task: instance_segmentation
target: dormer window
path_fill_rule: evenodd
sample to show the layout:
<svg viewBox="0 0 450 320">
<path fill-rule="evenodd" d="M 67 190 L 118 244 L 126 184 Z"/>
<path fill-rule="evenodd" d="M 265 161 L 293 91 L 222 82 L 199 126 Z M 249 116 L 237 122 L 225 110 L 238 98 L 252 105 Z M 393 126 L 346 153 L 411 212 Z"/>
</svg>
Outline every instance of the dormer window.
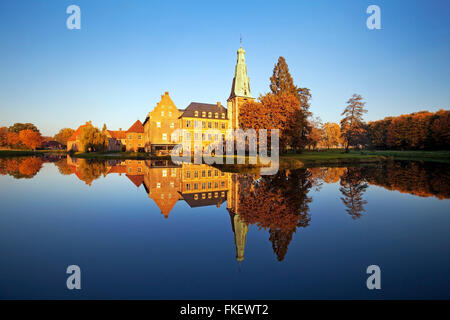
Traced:
<svg viewBox="0 0 450 320">
<path fill-rule="evenodd" d="M 194 113 L 196 118 L 197 116 L 198 118 L 198 111 L 195 111 Z"/>
<path fill-rule="evenodd" d="M 218 113 L 215 113 L 215 117 L 217 120 L 218 117 Z"/>
<path fill-rule="evenodd" d="M 204 110 L 202 113 L 202 117 L 206 117 L 206 112 Z"/>
<path fill-rule="evenodd" d="M 225 119 L 225 113 L 222 113 L 222 119 Z"/>
<path fill-rule="evenodd" d="M 208 117 L 211 118 L 212 116 L 212 112 L 208 112 Z"/>
</svg>

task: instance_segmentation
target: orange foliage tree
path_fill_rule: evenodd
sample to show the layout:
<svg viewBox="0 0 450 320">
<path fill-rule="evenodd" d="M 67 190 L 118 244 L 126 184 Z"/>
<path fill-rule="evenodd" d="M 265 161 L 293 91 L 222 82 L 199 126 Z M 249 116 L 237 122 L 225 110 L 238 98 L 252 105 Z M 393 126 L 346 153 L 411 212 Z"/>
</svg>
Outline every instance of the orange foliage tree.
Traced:
<svg viewBox="0 0 450 320">
<path fill-rule="evenodd" d="M 40 133 L 29 129 L 26 129 L 19 132 L 19 138 L 22 143 L 26 146 L 34 150 L 42 145 L 43 139 Z"/>
</svg>

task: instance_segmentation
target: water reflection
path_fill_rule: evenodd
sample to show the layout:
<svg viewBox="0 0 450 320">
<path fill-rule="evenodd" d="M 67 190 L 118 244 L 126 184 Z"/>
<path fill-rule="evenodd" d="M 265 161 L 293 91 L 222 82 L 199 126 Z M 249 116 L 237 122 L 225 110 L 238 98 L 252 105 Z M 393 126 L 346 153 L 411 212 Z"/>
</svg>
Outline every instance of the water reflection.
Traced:
<svg viewBox="0 0 450 320">
<path fill-rule="evenodd" d="M 54 155 L 47 155 L 43 157 L 31 157 L 0 159 L 0 175 L 9 175 L 17 179 L 34 177 L 45 163 L 53 163 L 62 175 L 74 175 L 90 187 L 98 178 L 113 175 L 123 176 L 137 188 L 142 186 L 149 198 L 155 202 L 163 216 L 167 218 L 178 201 L 184 201 L 192 208 L 208 206 L 221 207 L 226 201 L 226 207 L 229 214 L 236 248 L 236 259 L 240 262 L 244 260 L 247 235 L 250 224 L 266 231 L 274 253 L 278 261 L 284 260 L 293 237 L 298 229 L 308 227 L 311 220 L 310 205 L 313 200 L 310 191 L 319 190 L 326 184 L 339 183 L 340 198 L 352 220 L 363 217 L 368 200 L 364 199 L 366 190 L 373 185 L 422 197 L 434 196 L 440 199 L 450 198 L 448 165 L 442 164 L 431 164 L 415 162 L 391 162 L 365 167 L 339 167 L 313 168 L 281 171 L 271 176 L 263 176 L 253 173 L 236 173 L 224 172 L 210 165 L 175 164 L 168 160 L 120 160 L 100 161 L 80 159 Z"/>
</svg>

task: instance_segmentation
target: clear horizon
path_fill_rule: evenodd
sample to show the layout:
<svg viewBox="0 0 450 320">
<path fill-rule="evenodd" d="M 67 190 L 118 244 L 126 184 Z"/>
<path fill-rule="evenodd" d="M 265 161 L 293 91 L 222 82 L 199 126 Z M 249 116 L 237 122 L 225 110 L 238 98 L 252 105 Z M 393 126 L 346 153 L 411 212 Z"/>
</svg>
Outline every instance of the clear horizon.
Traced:
<svg viewBox="0 0 450 320">
<path fill-rule="evenodd" d="M 308 2 L 284 1 L 271 4 L 254 1 L 241 2 L 213 3 L 203 1 L 151 3 L 144 1 L 113 2 L 107 1 L 19 1 L 0 2 L 0 33 L 2 40 L 0 58 L 0 126 L 9 126 L 17 122 L 33 122 L 45 136 L 52 136 L 65 127 L 75 128 L 89 120 L 100 128 L 105 122 L 110 130 L 127 129 L 138 119 L 142 122 L 167 90 L 178 109 L 183 109 L 192 101 L 225 104 L 230 92 L 240 35 L 242 34 L 252 95 L 256 97 L 269 91 L 269 79 L 279 55 L 285 57 L 296 85 L 309 88 L 312 94 L 311 111 L 325 122 L 338 122 L 346 102 L 354 92 L 361 94 L 367 103 L 367 121 L 425 110 L 450 109 L 450 61 L 450 3 L 443 1 L 428 3 L 413 1 L 348 1 L 340 3 L 333 1 Z M 66 9 L 71 3 L 81 7 L 81 30 L 67 30 L 66 25 Z M 366 25 L 366 9 L 372 3 L 381 7 L 381 30 L 367 30 Z"/>
</svg>

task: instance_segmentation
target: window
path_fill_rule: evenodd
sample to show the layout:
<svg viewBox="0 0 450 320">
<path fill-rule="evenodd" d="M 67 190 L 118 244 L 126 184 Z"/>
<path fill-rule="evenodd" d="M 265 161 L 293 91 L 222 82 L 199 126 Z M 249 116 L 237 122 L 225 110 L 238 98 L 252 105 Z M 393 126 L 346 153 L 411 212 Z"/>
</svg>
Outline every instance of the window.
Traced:
<svg viewBox="0 0 450 320">
<path fill-rule="evenodd" d="M 218 129 L 219 127 L 219 123 L 217 122 L 215 122 L 215 129 Z"/>
<path fill-rule="evenodd" d="M 216 171 L 214 172 L 216 177 L 218 176 L 218 170 L 214 170 Z"/>
<path fill-rule="evenodd" d="M 198 183 L 195 183 L 194 186 L 194 190 L 198 190 Z"/>
<path fill-rule="evenodd" d="M 174 123 L 173 122 L 170 124 L 170 128 L 174 128 Z"/>
<path fill-rule="evenodd" d="M 225 187 L 225 182 L 223 180 L 221 183 L 221 187 Z"/>
<path fill-rule="evenodd" d="M 199 140 L 199 135 L 196 131 L 196 133 L 194 133 L 194 138 L 195 140 Z"/>
<path fill-rule="evenodd" d="M 187 171 L 186 174 L 186 178 L 190 179 L 189 178 L 191 177 L 190 172 L 191 171 Z"/>
<path fill-rule="evenodd" d="M 225 113 L 222 113 L 221 115 L 223 120 L 224 118 L 225 120 Z"/>
<path fill-rule="evenodd" d="M 218 117 L 218 113 L 215 113 L 215 117 L 217 120 Z"/>
<path fill-rule="evenodd" d="M 130 139 L 132 139 L 132 135 L 130 135 L 132 134 L 128 135 L 128 139 L 132 140 Z"/>
<path fill-rule="evenodd" d="M 195 111 L 194 114 L 197 118 L 198 116 L 198 111 Z"/>
<path fill-rule="evenodd" d="M 189 191 L 190 189 L 190 184 L 186 184 L 186 190 Z"/>
<path fill-rule="evenodd" d="M 211 177 L 211 170 L 208 170 L 208 177 Z"/>
<path fill-rule="evenodd" d="M 206 128 L 206 122 L 204 121 L 202 121 L 202 128 Z"/>
<path fill-rule="evenodd" d="M 160 186 L 162 185 L 158 182 L 156 186 L 158 188 L 162 187 Z"/>
<path fill-rule="evenodd" d="M 191 127 L 191 121 L 190 120 L 186 120 L 186 126 L 187 128 Z"/>
<path fill-rule="evenodd" d="M 132 172 L 132 168 L 130 166 L 128 169 L 128 172 L 132 173 L 130 172 Z"/>
<path fill-rule="evenodd" d="M 202 199 L 206 199 L 206 194 L 202 194 Z"/>
<path fill-rule="evenodd" d="M 211 134 L 208 134 L 208 141 L 209 141 L 213 140 L 211 138 Z"/>
<path fill-rule="evenodd" d="M 143 170 L 142 169 L 141 167 L 138 167 L 138 171 L 139 173 Z"/>
<path fill-rule="evenodd" d="M 211 189 L 212 187 L 212 183 L 210 182 L 208 182 L 208 189 Z"/>
<path fill-rule="evenodd" d="M 212 112 L 208 112 L 208 117 L 211 118 L 212 116 Z"/>
<path fill-rule="evenodd" d="M 162 135 L 162 140 L 166 141 L 167 139 L 167 135 L 168 134 L 164 133 Z"/>
<path fill-rule="evenodd" d="M 206 117 L 206 112 L 204 110 L 202 113 L 202 117 Z"/>
<path fill-rule="evenodd" d="M 164 111 L 162 111 L 161 114 L 162 118 L 164 115 Z"/>
<path fill-rule="evenodd" d="M 215 183 L 215 187 L 217 190 L 218 186 L 218 183 L 216 181 Z"/>
<path fill-rule="evenodd" d="M 208 193 L 208 198 L 211 199 L 212 198 L 212 194 L 210 193 Z"/>
<path fill-rule="evenodd" d="M 171 169 L 171 175 L 172 177 L 176 177 L 176 170 L 178 169 Z"/>
<path fill-rule="evenodd" d="M 140 143 L 138 143 L 138 147 L 142 147 L 142 144 Z"/>
<path fill-rule="evenodd" d="M 215 134 L 215 141 L 218 141 L 219 139 L 219 135 L 217 134 Z"/>
<path fill-rule="evenodd" d="M 195 171 L 194 173 L 194 177 L 197 178 L 198 178 L 198 171 Z"/>
<path fill-rule="evenodd" d="M 206 187 L 206 183 L 202 183 L 201 188 L 202 186 L 202 190 L 204 190 Z"/>
<path fill-rule="evenodd" d="M 222 129 L 225 129 L 226 125 L 225 122 L 222 122 L 222 126 L 221 124 Z"/>
<path fill-rule="evenodd" d="M 161 123 L 159 122 L 156 123 L 158 129 L 159 128 L 161 127 Z"/>
<path fill-rule="evenodd" d="M 162 175 L 163 177 L 167 177 L 167 170 L 162 170 Z"/>
<path fill-rule="evenodd" d="M 225 196 L 225 192 L 222 191 L 221 193 L 221 197 L 224 197 Z"/>
<path fill-rule="evenodd" d="M 172 112 L 169 111 L 168 114 L 170 118 L 172 116 Z"/>
<path fill-rule="evenodd" d="M 172 180 L 170 183 L 171 188 L 174 188 L 174 183 Z"/>
<path fill-rule="evenodd" d="M 218 192 L 215 192 L 214 195 L 215 198 L 219 197 L 218 196 Z"/>
<path fill-rule="evenodd" d="M 212 123 L 210 122 L 208 122 L 208 128 L 212 128 Z"/>
<path fill-rule="evenodd" d="M 194 128 L 199 128 L 199 121 L 195 120 L 194 123 Z"/>
<path fill-rule="evenodd" d="M 206 173 L 204 169 L 202 172 L 202 177 L 203 177 L 207 176 L 205 175 Z"/>
<path fill-rule="evenodd" d="M 188 132 L 186 134 L 186 140 L 191 141 L 191 134 L 192 133 Z"/>
<path fill-rule="evenodd" d="M 195 194 L 194 196 L 194 200 L 198 200 L 198 194 Z"/>
</svg>

